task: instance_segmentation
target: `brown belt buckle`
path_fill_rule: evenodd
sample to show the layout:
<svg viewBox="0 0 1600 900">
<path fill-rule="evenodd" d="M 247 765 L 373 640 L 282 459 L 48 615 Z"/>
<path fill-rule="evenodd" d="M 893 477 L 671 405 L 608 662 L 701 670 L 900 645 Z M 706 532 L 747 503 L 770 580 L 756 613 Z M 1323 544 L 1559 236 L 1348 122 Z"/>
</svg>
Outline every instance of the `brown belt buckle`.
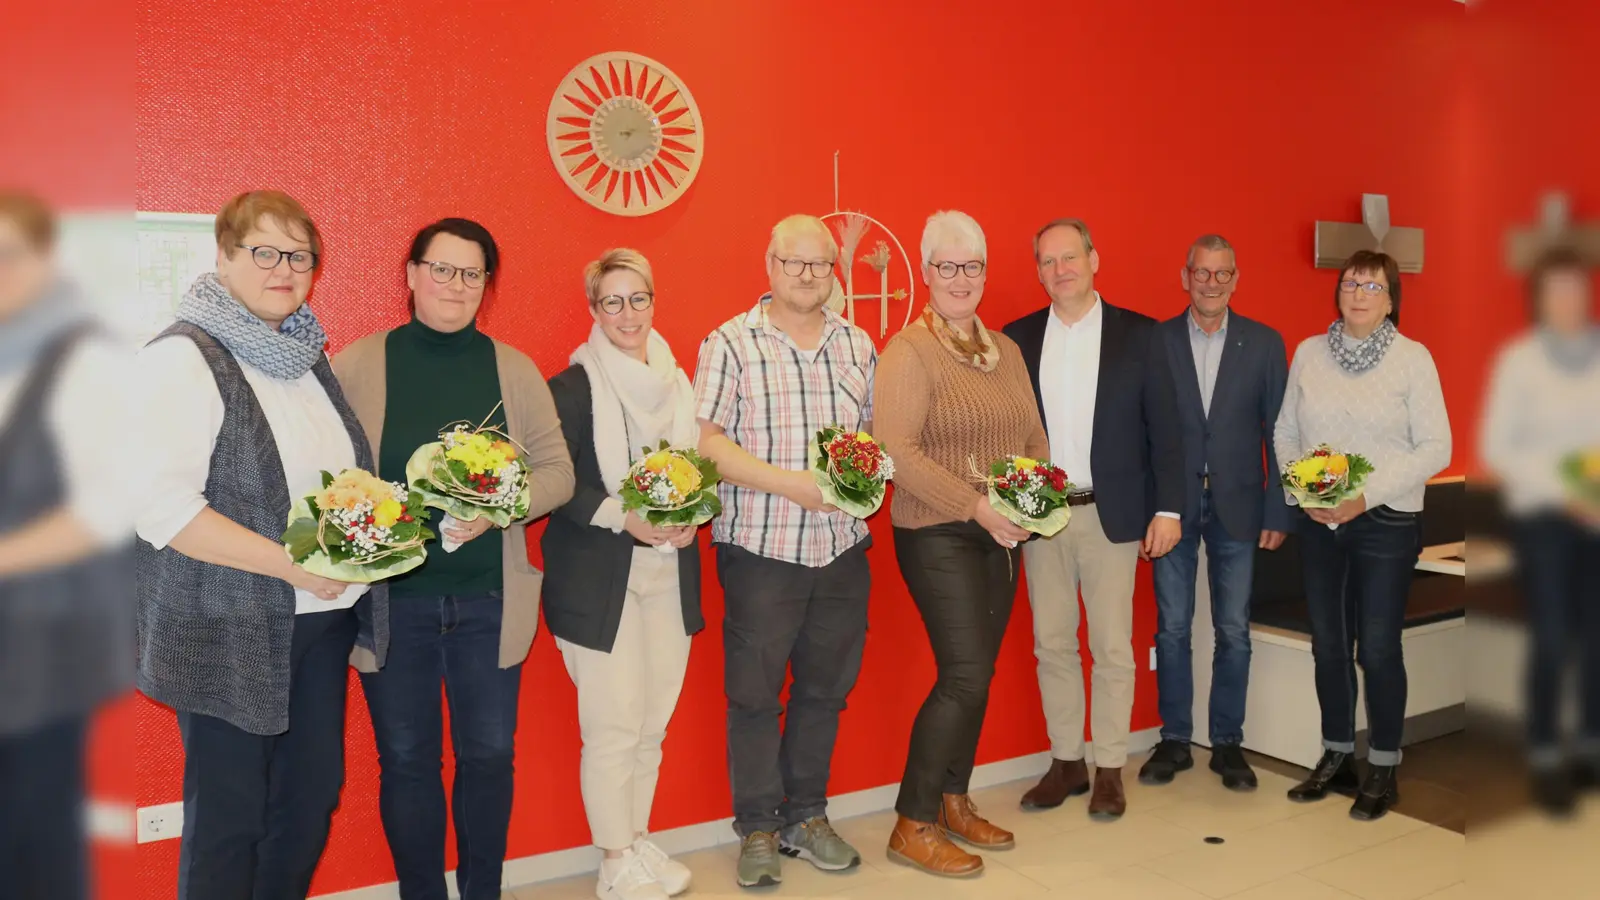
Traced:
<svg viewBox="0 0 1600 900">
<path fill-rule="evenodd" d="M 1068 495 L 1067 500 L 1068 507 L 1075 506 L 1089 505 L 1095 502 L 1094 490 L 1089 490 Z"/>
</svg>

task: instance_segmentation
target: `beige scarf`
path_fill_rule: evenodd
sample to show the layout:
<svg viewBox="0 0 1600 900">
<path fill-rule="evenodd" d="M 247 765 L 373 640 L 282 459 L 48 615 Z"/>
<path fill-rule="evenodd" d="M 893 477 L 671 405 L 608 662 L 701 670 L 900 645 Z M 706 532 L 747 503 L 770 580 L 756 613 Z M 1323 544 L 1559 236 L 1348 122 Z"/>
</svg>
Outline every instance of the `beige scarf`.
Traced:
<svg viewBox="0 0 1600 900">
<path fill-rule="evenodd" d="M 932 332 L 946 349 L 965 364 L 983 372 L 991 372 L 997 367 L 1000 357 L 998 345 L 991 337 L 979 319 L 975 315 L 973 321 L 973 335 L 969 337 L 962 335 L 928 304 L 917 322 Z"/>
</svg>

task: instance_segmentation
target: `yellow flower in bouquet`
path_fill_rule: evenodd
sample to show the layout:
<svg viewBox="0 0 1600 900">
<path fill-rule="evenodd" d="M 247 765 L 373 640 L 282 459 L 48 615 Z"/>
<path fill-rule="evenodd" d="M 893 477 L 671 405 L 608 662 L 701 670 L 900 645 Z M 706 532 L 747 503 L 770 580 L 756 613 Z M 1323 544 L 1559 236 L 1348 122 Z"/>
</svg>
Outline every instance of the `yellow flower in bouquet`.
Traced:
<svg viewBox="0 0 1600 900">
<path fill-rule="evenodd" d="M 1326 457 L 1309 457 L 1294 463 L 1291 467 L 1291 472 L 1296 480 L 1301 485 L 1311 485 L 1319 482 L 1328 467 Z"/>
<path fill-rule="evenodd" d="M 320 508 L 349 510 L 364 502 L 371 503 L 375 507 L 387 501 L 392 502 L 393 486 L 360 469 L 347 469 L 314 496 Z"/>
<path fill-rule="evenodd" d="M 1370 462 L 1361 455 L 1335 451 L 1326 445 L 1318 445 L 1308 454 L 1284 466 L 1281 484 L 1302 508 L 1331 508 L 1361 493 L 1367 477 L 1374 469 Z"/>
<path fill-rule="evenodd" d="M 515 450 L 508 442 L 494 440 L 484 433 L 475 433 L 445 451 L 445 459 L 462 462 L 471 474 L 495 473 L 510 463 L 516 456 Z"/>
<path fill-rule="evenodd" d="M 1600 481 L 1600 450 L 1591 450 L 1581 455 L 1581 466 L 1583 478 L 1590 481 Z"/>
<path fill-rule="evenodd" d="M 681 456 L 673 456 L 669 461 L 666 469 L 668 477 L 674 488 L 681 497 L 688 497 L 699 489 L 702 483 L 702 477 L 697 467 Z"/>
</svg>

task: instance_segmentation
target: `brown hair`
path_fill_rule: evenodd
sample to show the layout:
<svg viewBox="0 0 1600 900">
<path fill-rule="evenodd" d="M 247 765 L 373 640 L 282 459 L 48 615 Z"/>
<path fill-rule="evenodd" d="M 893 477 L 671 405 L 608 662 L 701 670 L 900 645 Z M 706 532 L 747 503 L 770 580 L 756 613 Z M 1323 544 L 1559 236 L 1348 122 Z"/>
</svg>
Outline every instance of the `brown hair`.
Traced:
<svg viewBox="0 0 1600 900">
<path fill-rule="evenodd" d="M 217 245 L 229 258 L 233 256 L 244 236 L 256 228 L 263 217 L 270 218 L 287 233 L 308 243 L 313 254 L 320 258 L 322 251 L 320 235 L 309 214 L 301 203 L 287 194 L 277 190 L 257 190 L 239 194 L 228 201 L 217 215 L 215 222 L 215 234 Z"/>
<path fill-rule="evenodd" d="M 1401 303 L 1401 279 L 1398 263 L 1389 255 L 1380 251 L 1362 250 L 1353 254 L 1341 268 L 1338 278 L 1335 283 L 1335 315 L 1342 315 L 1339 304 L 1341 292 L 1340 284 L 1347 274 L 1384 274 L 1389 286 L 1388 293 L 1391 300 L 1391 309 L 1387 317 L 1398 328 Z"/>
<path fill-rule="evenodd" d="M 1039 244 L 1044 235 L 1055 228 L 1066 227 L 1074 228 L 1080 235 L 1084 245 L 1085 253 L 1093 252 L 1095 248 L 1091 236 L 1089 227 L 1083 220 L 1076 218 L 1059 218 L 1048 223 L 1036 231 L 1033 240 L 1033 252 L 1037 263 L 1039 256 Z"/>
<path fill-rule="evenodd" d="M 0 190 L 0 217 L 13 221 L 36 252 L 47 253 L 54 248 L 57 232 L 56 218 L 50 207 L 38 196 L 18 190 Z"/>
<path fill-rule="evenodd" d="M 1540 301 L 1550 276 L 1563 273 L 1575 273 L 1586 277 L 1590 276 L 1592 264 L 1577 247 L 1565 244 L 1558 244 L 1542 252 L 1529 271 L 1526 282 L 1526 293 L 1530 318 L 1536 322 L 1541 318 Z"/>
</svg>

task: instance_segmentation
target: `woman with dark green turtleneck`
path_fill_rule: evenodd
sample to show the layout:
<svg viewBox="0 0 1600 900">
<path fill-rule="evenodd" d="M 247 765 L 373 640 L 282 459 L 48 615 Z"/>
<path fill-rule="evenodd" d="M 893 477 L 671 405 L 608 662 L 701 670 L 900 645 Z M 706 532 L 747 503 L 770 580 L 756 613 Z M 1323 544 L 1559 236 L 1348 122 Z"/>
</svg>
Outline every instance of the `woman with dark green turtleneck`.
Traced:
<svg viewBox="0 0 1600 900">
<path fill-rule="evenodd" d="M 514 746 L 521 668 L 536 630 L 541 575 L 528 561 L 523 521 L 492 536 L 486 518 L 464 524 L 429 510 L 442 543 L 430 545 L 426 564 L 390 582 L 390 647 L 381 672 L 370 659 L 355 658 L 374 724 L 380 763 L 380 812 L 405 900 L 445 900 L 445 797 L 440 774 L 443 746 L 440 682 L 446 689 L 456 767 L 453 808 L 458 847 L 457 883 L 461 900 L 498 900 L 512 803 Z M 486 228 L 470 220 L 450 217 L 424 228 L 414 237 L 406 268 L 414 318 L 404 326 L 358 340 L 333 361 L 347 397 L 370 438 L 382 479 L 405 482 L 405 465 L 414 450 L 456 422 L 500 424 L 526 450 L 532 499 L 529 521 L 570 500 L 575 478 L 549 388 L 531 359 L 477 330 L 476 315 L 499 266 L 498 248 Z"/>
</svg>

